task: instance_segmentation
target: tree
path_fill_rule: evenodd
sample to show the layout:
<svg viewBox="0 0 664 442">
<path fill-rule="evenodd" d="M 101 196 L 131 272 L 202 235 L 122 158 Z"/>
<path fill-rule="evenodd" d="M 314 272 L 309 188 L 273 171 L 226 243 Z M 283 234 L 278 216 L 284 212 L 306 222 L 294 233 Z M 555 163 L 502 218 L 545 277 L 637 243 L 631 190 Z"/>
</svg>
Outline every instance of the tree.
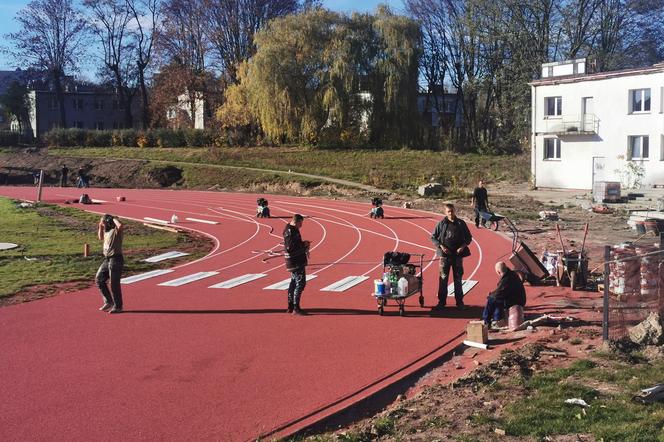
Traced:
<svg viewBox="0 0 664 442">
<path fill-rule="evenodd" d="M 150 120 L 150 111 L 148 91 L 146 79 L 146 72 L 152 61 L 153 50 L 157 29 L 157 23 L 160 18 L 161 8 L 161 4 L 160 0 L 125 0 L 127 7 L 131 13 L 133 19 L 131 24 L 133 29 L 130 31 L 133 38 L 133 43 L 136 54 L 136 70 L 142 103 L 142 125 L 144 130 L 148 127 Z"/>
<path fill-rule="evenodd" d="M 120 108 L 124 110 L 124 127 L 133 128 L 132 102 L 137 89 L 136 82 L 137 78 L 136 71 L 136 48 L 130 41 L 129 26 L 133 19 L 133 15 L 127 6 L 125 0 L 85 0 L 84 4 L 90 11 L 90 27 L 96 36 L 103 50 L 103 56 L 104 68 L 111 77 L 117 93 Z"/>
<path fill-rule="evenodd" d="M 23 123 L 28 121 L 29 117 L 29 106 L 28 91 L 26 86 L 16 81 L 13 81 L 6 90 L 4 94 L 0 95 L 0 105 L 8 116 L 16 120 L 19 128 L 19 133 L 23 135 L 24 129 Z"/>
<path fill-rule="evenodd" d="M 46 70 L 53 84 L 59 108 L 60 127 L 65 128 L 67 124 L 63 93 L 63 81 L 67 72 L 76 70 L 81 57 L 84 52 L 84 45 L 87 35 L 86 23 L 80 12 L 74 5 L 73 0 L 33 0 L 24 8 L 18 12 L 15 19 L 20 23 L 21 31 L 7 35 L 14 43 L 13 55 L 20 64 L 26 64 L 39 70 Z"/>
<path fill-rule="evenodd" d="M 214 58 L 218 63 L 218 67 L 230 83 L 236 83 L 236 71 L 240 63 L 250 58 L 255 53 L 254 36 L 270 19 L 297 12 L 300 6 L 298 0 L 203 0 L 203 4 L 207 11 L 205 24 L 206 34 L 209 41 Z"/>
</svg>

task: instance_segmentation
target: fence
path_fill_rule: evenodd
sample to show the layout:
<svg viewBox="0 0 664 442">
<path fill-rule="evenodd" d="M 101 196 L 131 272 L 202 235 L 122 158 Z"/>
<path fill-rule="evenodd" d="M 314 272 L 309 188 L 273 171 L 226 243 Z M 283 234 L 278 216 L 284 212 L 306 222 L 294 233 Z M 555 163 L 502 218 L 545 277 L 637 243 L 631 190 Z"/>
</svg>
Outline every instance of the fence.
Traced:
<svg viewBox="0 0 664 442">
<path fill-rule="evenodd" d="M 650 313 L 657 312 L 664 313 L 664 231 L 660 235 L 659 245 L 647 245 L 623 244 L 611 247 L 605 246 L 604 263 L 604 299 L 603 336 L 604 340 L 615 340 L 627 336 L 630 328 L 646 319 Z"/>
</svg>

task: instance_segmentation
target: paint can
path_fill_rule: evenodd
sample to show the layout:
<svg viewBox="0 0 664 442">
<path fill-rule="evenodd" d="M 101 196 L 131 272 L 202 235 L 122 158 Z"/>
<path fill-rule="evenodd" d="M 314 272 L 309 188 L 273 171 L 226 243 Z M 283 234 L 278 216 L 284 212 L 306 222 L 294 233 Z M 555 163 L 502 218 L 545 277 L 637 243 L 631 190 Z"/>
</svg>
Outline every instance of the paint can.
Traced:
<svg viewBox="0 0 664 442">
<path fill-rule="evenodd" d="M 375 290 L 375 294 L 378 296 L 384 296 L 385 294 L 385 286 L 383 281 L 379 279 L 375 279 L 377 280 L 374 280 Z"/>
</svg>

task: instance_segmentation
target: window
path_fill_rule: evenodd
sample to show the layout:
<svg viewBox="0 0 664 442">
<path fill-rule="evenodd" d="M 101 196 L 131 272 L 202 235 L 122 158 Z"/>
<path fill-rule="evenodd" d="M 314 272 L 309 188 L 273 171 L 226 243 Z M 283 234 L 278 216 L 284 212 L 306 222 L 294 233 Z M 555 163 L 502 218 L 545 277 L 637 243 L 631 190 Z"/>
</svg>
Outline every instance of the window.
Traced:
<svg viewBox="0 0 664 442">
<path fill-rule="evenodd" d="M 99 99 L 96 99 L 95 102 L 95 106 L 94 104 L 95 110 L 103 110 L 104 108 L 104 104 L 103 100 Z"/>
<path fill-rule="evenodd" d="M 73 108 L 77 110 L 83 110 L 83 100 L 81 99 L 72 99 Z"/>
<path fill-rule="evenodd" d="M 649 136 L 629 136 L 629 159 L 649 159 Z"/>
<path fill-rule="evenodd" d="M 649 112 L 651 109 L 651 93 L 650 89 L 638 89 L 630 91 L 630 113 Z"/>
<path fill-rule="evenodd" d="M 57 99 L 52 97 L 53 98 L 49 98 L 48 103 L 49 101 L 49 109 L 52 110 L 57 110 L 58 108 L 58 104 Z"/>
<path fill-rule="evenodd" d="M 554 116 L 562 116 L 562 97 L 545 97 L 545 116 L 549 117 Z"/>
<path fill-rule="evenodd" d="M 544 138 L 544 160 L 559 160 L 561 157 L 561 140 L 557 138 Z"/>
<path fill-rule="evenodd" d="M 78 121 L 75 123 L 75 127 L 80 129 L 84 128 L 84 123 L 82 121 Z"/>
<path fill-rule="evenodd" d="M 95 123 L 95 129 L 98 130 L 104 130 L 104 123 L 101 121 L 99 121 Z"/>
</svg>

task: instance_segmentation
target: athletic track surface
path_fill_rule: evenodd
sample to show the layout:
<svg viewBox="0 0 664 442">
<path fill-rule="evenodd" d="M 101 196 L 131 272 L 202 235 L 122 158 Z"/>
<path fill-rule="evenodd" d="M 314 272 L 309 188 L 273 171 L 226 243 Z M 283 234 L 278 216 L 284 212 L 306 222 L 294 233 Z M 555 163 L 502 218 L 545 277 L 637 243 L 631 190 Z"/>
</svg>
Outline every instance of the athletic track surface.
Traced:
<svg viewBox="0 0 664 442">
<path fill-rule="evenodd" d="M 87 210 L 140 220 L 146 217 L 168 220 L 175 213 L 180 219 L 179 226 L 213 237 L 216 245 L 208 257 L 174 268 L 172 272 L 123 286 L 126 313 L 113 316 L 97 311 L 102 303 L 96 288 L 0 309 L 0 372 L 0 440 L 50 440 L 213 440 L 238 441 L 287 435 L 344 408 L 393 383 L 459 345 L 468 319 L 478 318 L 487 292 L 495 286 L 494 262 L 510 251 L 510 242 L 494 232 L 469 225 L 473 234 L 472 256 L 465 260 L 465 279 L 480 281 L 465 297 L 470 310 L 459 311 L 452 307 L 437 315 L 428 310 L 436 301 L 438 262 L 425 263 L 424 279 L 425 309 L 419 307 L 416 295 L 408 300 L 403 318 L 391 302 L 384 317 L 377 316 L 372 280 L 382 275 L 382 253 L 393 250 L 434 255 L 429 236 L 440 216 L 426 212 L 386 207 L 386 219 L 374 221 L 367 216 L 370 204 L 268 195 L 273 219 L 254 219 L 256 195 L 188 191 L 85 189 L 91 198 L 106 201 L 100 205 L 82 206 Z M 309 275 L 316 276 L 308 282 L 301 304 L 310 314 L 301 318 L 285 314 L 286 291 L 265 288 L 288 278 L 281 257 L 263 262 L 256 250 L 280 249 L 281 232 L 288 217 L 297 212 L 306 216 L 301 236 L 312 241 Z M 80 196 L 80 189 L 45 188 L 42 200 L 56 204 Z M 37 194 L 34 188 L 0 187 L 0 195 L 33 200 Z M 320 290 L 352 275 L 369 278 L 343 291 Z M 251 273 L 265 276 L 230 288 L 209 287 Z M 158 285 L 200 272 L 211 272 L 208 277 L 178 286 Z M 211 221 L 219 224 L 185 221 L 185 217 Z M 126 202 L 115 202 L 118 195 L 126 196 Z"/>
</svg>

